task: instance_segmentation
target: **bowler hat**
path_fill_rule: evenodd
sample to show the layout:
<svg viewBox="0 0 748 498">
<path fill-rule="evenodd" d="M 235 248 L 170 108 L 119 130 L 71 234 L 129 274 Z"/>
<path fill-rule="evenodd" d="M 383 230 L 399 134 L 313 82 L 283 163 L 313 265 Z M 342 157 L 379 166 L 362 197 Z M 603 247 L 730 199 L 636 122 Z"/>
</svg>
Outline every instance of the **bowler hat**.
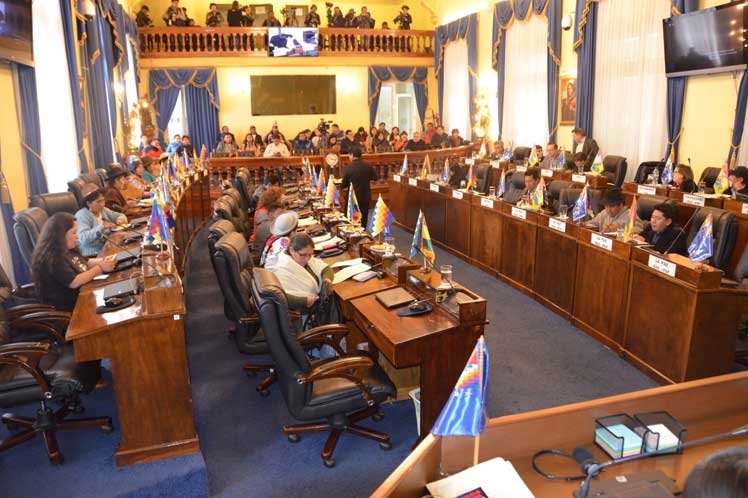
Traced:
<svg viewBox="0 0 748 498">
<path fill-rule="evenodd" d="M 289 211 L 282 214 L 276 218 L 271 229 L 272 235 L 279 237 L 288 235 L 298 226 L 298 214 L 294 211 Z"/>
<path fill-rule="evenodd" d="M 605 206 L 610 205 L 623 204 L 625 201 L 624 196 L 619 188 L 612 188 L 607 190 L 606 190 L 603 196 L 602 202 Z"/>
<path fill-rule="evenodd" d="M 89 196 L 95 192 L 101 192 L 99 186 L 93 183 L 85 183 L 81 189 L 81 199 L 86 200 Z"/>
<path fill-rule="evenodd" d="M 126 170 L 116 163 L 111 163 L 106 169 L 106 180 L 111 181 L 121 176 L 125 176 L 129 174 L 127 170 Z"/>
</svg>

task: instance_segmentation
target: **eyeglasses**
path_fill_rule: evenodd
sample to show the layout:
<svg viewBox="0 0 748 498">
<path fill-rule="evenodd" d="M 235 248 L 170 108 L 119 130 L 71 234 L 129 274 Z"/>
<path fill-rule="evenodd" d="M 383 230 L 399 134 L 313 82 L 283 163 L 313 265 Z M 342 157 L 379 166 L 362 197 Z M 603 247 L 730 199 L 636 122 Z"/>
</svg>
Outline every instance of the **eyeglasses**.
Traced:
<svg viewBox="0 0 748 498">
<path fill-rule="evenodd" d="M 298 257 L 306 258 L 310 258 L 314 255 L 313 251 L 309 251 L 307 252 L 296 252 L 296 253 Z"/>
</svg>

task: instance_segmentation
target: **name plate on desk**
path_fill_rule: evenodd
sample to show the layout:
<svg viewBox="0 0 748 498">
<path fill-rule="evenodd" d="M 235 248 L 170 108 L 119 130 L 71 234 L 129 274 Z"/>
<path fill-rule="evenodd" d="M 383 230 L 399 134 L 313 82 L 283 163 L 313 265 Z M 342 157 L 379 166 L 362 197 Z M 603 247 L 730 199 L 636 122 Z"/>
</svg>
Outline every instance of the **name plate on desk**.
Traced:
<svg viewBox="0 0 748 498">
<path fill-rule="evenodd" d="M 572 181 L 578 183 L 586 183 L 587 179 L 586 175 L 580 174 L 572 174 Z"/>
<path fill-rule="evenodd" d="M 472 158 L 466 158 L 465 160 L 465 164 L 468 165 L 473 165 L 475 164 L 475 160 Z"/>
<path fill-rule="evenodd" d="M 430 190 L 437 193 L 440 191 L 439 186 L 440 185 L 435 184 L 431 183 L 433 184 L 430 184 Z"/>
<path fill-rule="evenodd" d="M 500 160 L 491 160 L 489 163 L 492 168 L 500 168 Z"/>
<path fill-rule="evenodd" d="M 705 206 L 705 198 L 697 195 L 687 194 L 683 194 L 683 203 L 703 207 Z"/>
<path fill-rule="evenodd" d="M 553 177 L 553 170 L 543 168 L 545 169 L 541 169 L 541 175 L 544 177 Z"/>
<path fill-rule="evenodd" d="M 515 207 L 512 207 L 511 212 L 512 216 L 526 220 L 527 214 L 527 212 L 523 209 Z"/>
<path fill-rule="evenodd" d="M 671 277 L 675 277 L 676 271 L 676 264 L 661 258 L 657 257 L 653 255 L 649 255 L 648 260 L 648 266 L 653 269 L 659 272 L 667 275 Z"/>
<path fill-rule="evenodd" d="M 741 214 L 748 215 L 748 203 L 743 203 L 742 206 L 741 210 Z"/>
<path fill-rule="evenodd" d="M 493 209 L 494 207 L 494 202 L 492 199 L 483 197 L 482 199 L 481 197 L 481 206 Z"/>
<path fill-rule="evenodd" d="M 409 178 L 408 180 L 408 184 L 411 186 L 417 186 L 418 184 L 417 179 L 413 178 Z"/>
<path fill-rule="evenodd" d="M 393 180 L 397 182 L 401 182 L 401 177 L 400 175 L 394 174 L 393 176 Z"/>
<path fill-rule="evenodd" d="M 598 247 L 602 248 L 608 251 L 612 251 L 613 245 L 613 240 L 598 234 L 593 233 L 591 237 L 591 244 Z"/>
<path fill-rule="evenodd" d="M 193 181 L 198 181 L 199 177 L 199 173 L 195 172 L 197 173 L 194 173 L 193 177 Z"/>
<path fill-rule="evenodd" d="M 560 232 L 565 233 L 566 231 L 566 223 L 562 221 L 555 218 L 549 218 L 549 221 L 548 226 L 553 229 Z"/>
<path fill-rule="evenodd" d="M 656 189 L 657 188 L 648 186 L 642 185 L 638 185 L 637 188 L 637 194 L 650 195 L 656 195 Z"/>
<path fill-rule="evenodd" d="M 452 193 L 453 198 L 454 198 L 462 200 L 464 195 L 462 191 L 457 190 L 453 190 Z"/>
<path fill-rule="evenodd" d="M 519 172 L 526 172 L 527 170 L 527 166 L 519 165 L 517 166 L 516 167 L 516 171 Z"/>
</svg>

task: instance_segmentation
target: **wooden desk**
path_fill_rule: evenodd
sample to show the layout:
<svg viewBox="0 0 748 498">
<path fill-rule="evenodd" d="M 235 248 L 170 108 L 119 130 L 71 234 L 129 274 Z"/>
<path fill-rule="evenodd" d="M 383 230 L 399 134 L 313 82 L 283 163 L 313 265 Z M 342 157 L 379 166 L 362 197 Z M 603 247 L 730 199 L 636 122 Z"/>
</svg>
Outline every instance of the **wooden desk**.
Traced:
<svg viewBox="0 0 748 498">
<path fill-rule="evenodd" d="M 607 415 L 666 410 L 688 429 L 687 439 L 691 440 L 732 430 L 748 423 L 748 373 L 740 373 L 636 392 L 548 409 L 491 419 L 481 437 L 479 460 L 483 461 L 500 456 L 510 460 L 536 498 L 570 497 L 580 482 L 548 481 L 532 470 L 531 457 L 536 451 L 546 448 L 556 448 L 568 451 L 579 445 L 587 446 L 601 462 L 608 459 L 593 443 L 594 419 Z M 473 437 L 441 437 L 428 435 L 410 455 L 384 482 L 373 494 L 371 498 L 419 498 L 426 494 L 425 483 L 438 479 L 440 469 L 451 474 L 472 464 Z M 612 468 L 602 476 L 609 478 L 621 474 L 659 470 L 676 480 L 677 486 L 682 489 L 687 474 L 697 462 L 715 451 L 745 443 L 745 438 L 725 440 L 688 449 L 682 455 L 671 455 L 637 461 Z M 579 470 L 574 461 L 543 459 L 544 468 L 555 474 L 575 474 Z"/>
<path fill-rule="evenodd" d="M 562 220 L 544 213 L 539 213 L 537 217 L 537 236 L 535 260 L 534 286 L 535 298 L 565 318 L 570 318 L 573 310 L 575 281 L 576 281 L 578 242 L 578 231 L 582 229 L 568 220 Z"/>
<path fill-rule="evenodd" d="M 498 275 L 501 259 L 502 237 L 502 226 L 503 218 L 501 214 L 502 201 L 480 196 L 471 196 L 470 235 L 470 262 L 491 274 Z M 431 224 L 429 220 L 429 228 L 431 231 Z"/>
<path fill-rule="evenodd" d="M 502 232 L 501 239 L 501 253 L 500 276 L 525 293 L 533 295 L 537 235 L 538 213 L 530 210 L 523 209 L 507 203 L 502 203 L 501 210 L 503 217 L 501 227 Z"/>
</svg>

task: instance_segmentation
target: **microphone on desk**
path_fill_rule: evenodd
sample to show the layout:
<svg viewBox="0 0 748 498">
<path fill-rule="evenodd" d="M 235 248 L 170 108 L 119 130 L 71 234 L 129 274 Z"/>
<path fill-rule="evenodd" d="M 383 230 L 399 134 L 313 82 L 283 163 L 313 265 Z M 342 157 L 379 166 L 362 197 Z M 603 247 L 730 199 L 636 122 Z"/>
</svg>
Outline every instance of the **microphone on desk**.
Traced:
<svg viewBox="0 0 748 498">
<path fill-rule="evenodd" d="M 130 249 L 115 241 L 102 232 L 100 237 L 109 242 L 121 249 L 129 255 L 132 256 L 142 264 L 155 271 L 156 275 L 152 275 L 149 277 L 158 277 L 161 282 L 166 276 L 161 274 L 159 269 L 144 259 L 143 260 L 142 254 L 137 254 L 131 251 Z"/>
<path fill-rule="evenodd" d="M 697 210 L 695 210 L 685 224 L 681 227 L 679 227 L 679 232 L 673 240 L 670 245 L 667 249 L 662 255 L 667 255 L 674 246 L 677 241 L 681 235 L 685 234 L 685 230 L 691 222 L 696 214 Z"/>
<path fill-rule="evenodd" d="M 706 437 L 683 443 L 679 442 L 676 446 L 665 449 L 607 461 L 602 463 L 596 460 L 590 451 L 583 447 L 575 448 L 572 453 L 572 457 L 580 464 L 582 471 L 586 476 L 578 491 L 574 491 L 573 496 L 576 498 L 587 498 L 588 496 L 591 479 L 596 476 L 605 468 L 634 461 L 657 456 L 678 453 L 684 449 L 700 445 L 707 444 L 729 438 L 748 435 L 748 426 L 743 426 L 732 431 Z"/>
</svg>

